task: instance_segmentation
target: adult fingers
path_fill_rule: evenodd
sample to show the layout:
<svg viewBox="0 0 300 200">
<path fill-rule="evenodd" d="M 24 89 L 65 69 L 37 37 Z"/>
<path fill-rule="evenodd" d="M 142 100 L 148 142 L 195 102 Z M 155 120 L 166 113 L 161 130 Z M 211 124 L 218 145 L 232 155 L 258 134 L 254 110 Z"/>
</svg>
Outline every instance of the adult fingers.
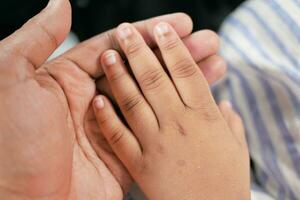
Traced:
<svg viewBox="0 0 300 200">
<path fill-rule="evenodd" d="M 226 64 L 223 58 L 219 56 L 215 55 L 209 57 L 198 63 L 198 65 L 208 82 L 211 85 L 222 78 L 226 72 Z M 106 77 L 104 76 L 99 79 L 96 81 L 97 88 L 101 94 L 103 94 L 107 96 L 112 100 L 114 100 L 114 97 L 112 93 L 111 88 Z"/>
<path fill-rule="evenodd" d="M 128 167 L 133 165 L 132 164 L 142 155 L 142 151 L 140 147 L 138 142 L 132 133 L 127 128 L 119 118 L 115 112 L 111 104 L 107 98 L 103 96 L 97 96 L 94 100 L 94 110 L 99 127 L 101 131 L 112 148 L 121 161 Z"/>
<path fill-rule="evenodd" d="M 213 84 L 222 78 L 225 74 L 227 69 L 227 66 L 225 60 L 221 57 L 217 55 L 212 55 L 214 56 L 211 56 L 202 61 L 203 62 L 198 63 L 198 65 L 207 81 L 211 86 Z"/>
<path fill-rule="evenodd" d="M 81 43 L 69 51 L 62 55 L 59 59 L 66 60 L 70 63 L 72 63 L 86 72 L 91 76 L 95 78 L 98 78 L 103 75 L 101 63 L 99 63 L 99 56 L 105 51 L 109 49 L 114 49 L 118 51 L 120 48 L 114 36 L 116 29 L 111 30 L 96 36 L 86 41 Z M 192 29 L 192 22 L 189 16 L 185 14 L 181 13 L 177 13 L 173 14 L 165 15 L 138 22 L 133 23 L 134 26 L 143 37 L 146 42 L 150 47 L 154 47 L 155 44 L 152 31 L 154 26 L 158 23 L 162 21 L 167 22 L 172 25 L 180 37 L 184 38 L 191 33 Z"/>
<path fill-rule="evenodd" d="M 161 23 L 156 26 L 154 31 L 156 40 L 161 52 L 167 68 L 181 98 L 184 105 L 191 108 L 198 107 L 202 107 L 204 102 L 205 105 L 210 102 L 213 102 L 207 82 L 204 77 L 199 68 L 186 47 L 178 36 L 174 30 L 169 24 L 165 23 Z"/>
</svg>

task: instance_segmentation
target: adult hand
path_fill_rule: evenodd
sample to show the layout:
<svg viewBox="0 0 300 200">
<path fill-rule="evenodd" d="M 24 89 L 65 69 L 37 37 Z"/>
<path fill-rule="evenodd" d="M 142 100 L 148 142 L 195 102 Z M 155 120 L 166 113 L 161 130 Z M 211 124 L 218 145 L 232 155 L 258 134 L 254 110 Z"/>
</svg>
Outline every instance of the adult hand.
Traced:
<svg viewBox="0 0 300 200">
<path fill-rule="evenodd" d="M 51 0 L 47 8 L 27 23 L 20 29 L 0 43 L 0 160 L 0 189 L 1 199 L 101 199 L 118 200 L 123 198 L 122 186 L 125 191 L 130 183 L 130 178 L 126 171 L 116 158 L 106 150 L 99 134 L 99 130 L 94 121 L 94 116 L 90 104 L 96 92 L 95 79 L 100 80 L 103 74 L 99 61 L 99 57 L 106 49 L 114 48 L 119 49 L 114 44 L 113 30 L 95 37 L 79 45 L 60 57 L 50 62 L 44 63 L 50 55 L 64 39 L 69 32 L 71 21 L 71 11 L 69 2 L 65 0 Z M 175 14 L 152 19 L 135 24 L 149 45 L 154 46 L 151 30 L 159 21 L 165 21 L 170 23 L 185 41 L 193 55 L 201 61 L 203 69 L 207 69 L 208 74 L 217 74 L 226 71 L 223 62 L 216 54 L 218 43 L 215 35 L 207 31 L 188 36 L 192 29 L 192 23 L 186 15 L 180 14 Z M 207 39 L 201 47 L 195 46 L 193 41 L 203 41 L 204 35 Z M 220 66 L 217 71 L 210 65 Z M 214 78 L 220 75 L 209 75 Z"/>
</svg>

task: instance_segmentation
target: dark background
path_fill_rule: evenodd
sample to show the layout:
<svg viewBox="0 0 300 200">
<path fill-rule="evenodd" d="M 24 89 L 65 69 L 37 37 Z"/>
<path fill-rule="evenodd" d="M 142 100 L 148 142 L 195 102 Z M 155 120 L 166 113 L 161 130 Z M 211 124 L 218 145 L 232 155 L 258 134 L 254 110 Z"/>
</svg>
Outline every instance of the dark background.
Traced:
<svg viewBox="0 0 300 200">
<path fill-rule="evenodd" d="M 122 22 L 131 22 L 163 14 L 175 12 L 185 12 L 191 16 L 194 22 L 194 29 L 196 30 L 206 28 L 217 31 L 224 18 L 240 4 L 244 0 L 71 0 L 73 11 L 73 31 L 83 40 L 116 26 Z M 13 32 L 39 11 L 46 6 L 48 0 L 1 0 L 0 7 L 0 39 L 2 39 Z"/>
</svg>

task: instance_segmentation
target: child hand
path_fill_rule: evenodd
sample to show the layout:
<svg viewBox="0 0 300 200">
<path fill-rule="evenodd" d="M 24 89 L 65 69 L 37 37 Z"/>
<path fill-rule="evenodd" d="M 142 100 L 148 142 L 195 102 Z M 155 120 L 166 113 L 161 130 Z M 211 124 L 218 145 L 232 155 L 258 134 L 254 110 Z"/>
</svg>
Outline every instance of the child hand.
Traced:
<svg viewBox="0 0 300 200">
<path fill-rule="evenodd" d="M 123 24 L 119 26 L 116 37 L 129 62 L 134 77 L 131 76 L 118 53 L 110 50 L 103 54 L 101 60 L 113 94 L 130 128 L 125 125 L 118 117 L 108 99 L 103 96 L 95 97 L 94 107 L 100 129 L 117 155 L 140 186 L 149 199 L 161 200 L 192 199 L 250 199 L 249 188 L 249 160 L 247 148 L 242 129 L 238 131 L 231 130 L 225 120 L 219 109 L 215 103 L 210 92 L 209 87 L 202 74 L 188 51 L 172 27 L 165 23 L 160 23 L 155 27 L 154 34 L 168 72 L 165 72 L 161 64 L 134 27 L 129 24 Z"/>
</svg>

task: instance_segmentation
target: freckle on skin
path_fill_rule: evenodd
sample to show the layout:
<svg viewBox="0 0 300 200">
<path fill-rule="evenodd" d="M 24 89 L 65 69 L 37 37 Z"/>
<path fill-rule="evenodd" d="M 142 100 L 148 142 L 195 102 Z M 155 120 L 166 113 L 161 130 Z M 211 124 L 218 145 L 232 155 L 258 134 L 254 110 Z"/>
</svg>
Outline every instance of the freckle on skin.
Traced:
<svg viewBox="0 0 300 200">
<path fill-rule="evenodd" d="M 186 162 L 183 160 L 178 160 L 177 163 L 178 166 L 182 167 L 186 165 Z"/>
</svg>

